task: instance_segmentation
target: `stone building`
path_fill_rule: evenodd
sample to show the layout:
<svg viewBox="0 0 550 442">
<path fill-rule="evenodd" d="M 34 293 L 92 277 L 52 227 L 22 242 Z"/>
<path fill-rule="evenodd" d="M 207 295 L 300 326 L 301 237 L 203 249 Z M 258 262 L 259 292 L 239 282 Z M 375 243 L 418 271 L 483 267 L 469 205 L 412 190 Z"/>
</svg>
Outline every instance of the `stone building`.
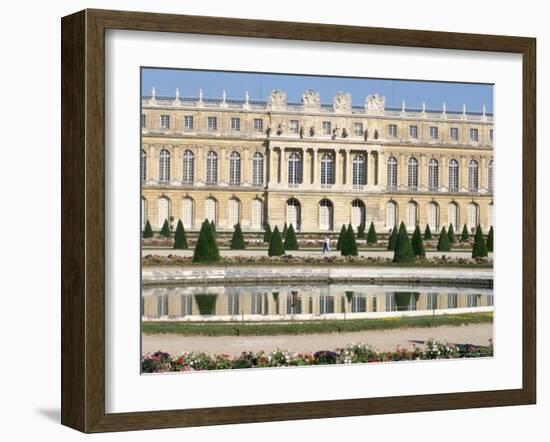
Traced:
<svg viewBox="0 0 550 442">
<path fill-rule="evenodd" d="M 384 96 L 368 95 L 363 106 L 352 105 L 351 95 L 339 91 L 330 104 L 322 103 L 318 91 L 304 91 L 300 104 L 287 102 L 284 91 L 273 90 L 265 101 L 228 99 L 224 91 L 222 98 L 204 98 L 201 91 L 198 98 L 168 97 L 157 97 L 153 88 L 152 95 L 142 97 L 141 131 L 142 226 L 148 218 L 155 230 L 168 218 L 173 227 L 180 218 L 187 230 L 197 230 L 204 219 L 214 220 L 218 230 L 230 230 L 239 221 L 244 231 L 261 231 L 268 221 L 272 227 L 292 223 L 299 232 L 338 231 L 342 224 L 352 223 L 355 228 L 374 222 L 378 232 L 385 232 L 403 220 L 408 229 L 429 224 L 433 232 L 452 223 L 456 230 L 466 223 L 471 230 L 479 223 L 485 230 L 493 224 L 493 117 L 490 113 L 447 110 L 443 104 L 443 110 L 417 109 L 386 107 Z"/>
</svg>

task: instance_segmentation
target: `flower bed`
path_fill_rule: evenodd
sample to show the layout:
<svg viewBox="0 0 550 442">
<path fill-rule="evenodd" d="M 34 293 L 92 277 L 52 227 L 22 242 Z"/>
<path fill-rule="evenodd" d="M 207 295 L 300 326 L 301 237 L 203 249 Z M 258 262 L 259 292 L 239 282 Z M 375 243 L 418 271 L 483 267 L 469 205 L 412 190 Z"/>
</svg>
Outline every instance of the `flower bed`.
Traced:
<svg viewBox="0 0 550 442">
<path fill-rule="evenodd" d="M 142 358 L 141 365 L 142 373 L 178 372 L 229 369 L 276 367 L 340 364 L 382 362 L 444 359 L 493 357 L 493 347 L 492 342 L 489 346 L 457 345 L 434 341 L 430 341 L 422 348 L 416 347 L 412 350 L 397 347 L 395 351 L 380 352 L 365 344 L 353 344 L 331 351 L 324 350 L 311 353 L 292 353 L 279 349 L 271 353 L 259 352 L 243 352 L 239 357 L 232 357 L 226 354 L 218 355 L 213 355 L 203 352 L 185 352 L 177 357 L 161 351 L 146 355 Z"/>
</svg>

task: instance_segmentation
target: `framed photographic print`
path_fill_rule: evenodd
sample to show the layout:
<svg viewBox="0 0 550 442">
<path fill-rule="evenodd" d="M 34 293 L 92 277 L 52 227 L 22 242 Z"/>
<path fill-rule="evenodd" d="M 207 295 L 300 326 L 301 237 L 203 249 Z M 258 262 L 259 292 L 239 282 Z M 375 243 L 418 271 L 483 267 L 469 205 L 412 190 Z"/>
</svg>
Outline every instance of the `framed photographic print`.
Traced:
<svg viewBox="0 0 550 442">
<path fill-rule="evenodd" d="M 62 423 L 85 432 L 113 431 L 512 405 L 533 404 L 536 396 L 535 312 L 536 278 L 535 40 L 531 38 L 97 10 L 85 10 L 62 19 Z"/>
</svg>

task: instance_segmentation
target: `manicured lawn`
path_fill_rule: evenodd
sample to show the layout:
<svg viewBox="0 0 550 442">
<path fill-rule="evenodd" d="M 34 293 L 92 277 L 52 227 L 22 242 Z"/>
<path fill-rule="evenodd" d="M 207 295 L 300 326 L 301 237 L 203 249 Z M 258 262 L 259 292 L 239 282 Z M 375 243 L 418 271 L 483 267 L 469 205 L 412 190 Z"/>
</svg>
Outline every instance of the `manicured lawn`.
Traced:
<svg viewBox="0 0 550 442">
<path fill-rule="evenodd" d="M 276 323 L 269 322 L 259 323 L 217 323 L 161 322 L 142 322 L 142 332 L 146 334 L 175 334 L 191 336 L 250 336 L 273 335 L 293 335 L 327 333 L 338 333 L 371 330 L 381 330 L 401 328 L 451 326 L 459 326 L 467 324 L 493 323 L 493 313 L 469 313 L 465 314 L 407 317 L 375 319 L 328 320 Z"/>
</svg>

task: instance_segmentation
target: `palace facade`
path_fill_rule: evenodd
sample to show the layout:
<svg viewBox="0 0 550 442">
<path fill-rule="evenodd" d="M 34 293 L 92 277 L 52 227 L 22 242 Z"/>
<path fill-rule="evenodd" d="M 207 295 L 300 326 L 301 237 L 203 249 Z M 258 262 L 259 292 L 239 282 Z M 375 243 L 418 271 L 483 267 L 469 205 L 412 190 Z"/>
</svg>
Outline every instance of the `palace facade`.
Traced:
<svg viewBox="0 0 550 442">
<path fill-rule="evenodd" d="M 304 92 L 300 103 L 288 103 L 284 91 L 273 90 L 266 101 L 228 99 L 225 94 L 220 98 L 182 98 L 177 90 L 175 97 L 158 97 L 153 89 L 153 95 L 142 97 L 141 131 L 142 226 L 147 220 L 158 230 L 167 218 L 173 227 L 180 218 L 187 230 L 197 230 L 204 219 L 213 220 L 218 230 L 230 230 L 239 222 L 244 231 L 261 231 L 267 222 L 273 227 L 291 223 L 300 232 L 339 231 L 342 224 L 369 225 L 372 220 L 378 232 L 385 232 L 403 220 L 409 230 L 428 224 L 433 232 L 452 223 L 456 230 L 467 224 L 470 230 L 480 223 L 485 230 L 493 224 L 493 115 L 485 112 L 451 111 L 443 106 L 443 110 L 417 109 L 385 107 L 385 98 L 376 94 L 366 97 L 364 106 L 353 106 L 350 94 L 338 92 L 330 104 L 321 103 L 319 93 L 311 90 Z"/>
</svg>

